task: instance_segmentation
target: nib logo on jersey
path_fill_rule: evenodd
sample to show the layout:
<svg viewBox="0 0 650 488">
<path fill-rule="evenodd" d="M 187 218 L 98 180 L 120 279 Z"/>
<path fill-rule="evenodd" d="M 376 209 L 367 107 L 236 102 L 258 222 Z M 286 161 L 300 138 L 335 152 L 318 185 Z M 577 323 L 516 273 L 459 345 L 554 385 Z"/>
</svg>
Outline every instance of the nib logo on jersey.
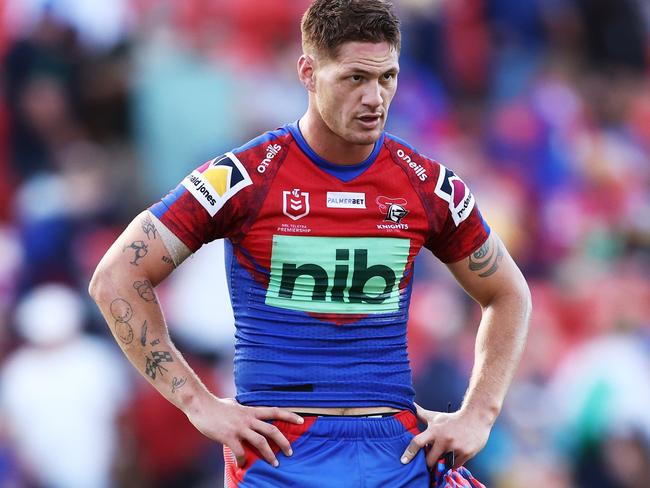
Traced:
<svg viewBox="0 0 650 488">
<path fill-rule="evenodd" d="M 383 313 L 399 310 L 399 284 L 403 277 L 410 250 L 410 240 L 398 238 L 342 238 L 275 235 L 273 239 L 270 278 L 265 303 L 272 306 L 294 310 L 321 313 L 354 314 Z"/>
<path fill-rule="evenodd" d="M 384 216 L 384 223 L 376 225 L 379 230 L 408 230 L 408 224 L 402 223 L 402 219 L 410 212 L 406 208 L 407 200 L 403 198 L 389 198 L 384 196 L 380 196 L 375 199 L 379 209 L 379 210 Z"/>
<path fill-rule="evenodd" d="M 434 193 L 444 200 L 448 202 L 451 215 L 456 226 L 459 226 L 463 221 L 469 217 L 475 205 L 475 200 L 473 195 L 463 181 L 450 170 L 441 165 L 441 169 Z"/>
<path fill-rule="evenodd" d="M 209 213 L 213 217 L 229 199 L 242 189 L 253 183 L 243 165 L 233 153 L 229 152 L 225 155 L 212 161 L 203 172 L 196 170 L 186 177 L 181 183 Z"/>
</svg>

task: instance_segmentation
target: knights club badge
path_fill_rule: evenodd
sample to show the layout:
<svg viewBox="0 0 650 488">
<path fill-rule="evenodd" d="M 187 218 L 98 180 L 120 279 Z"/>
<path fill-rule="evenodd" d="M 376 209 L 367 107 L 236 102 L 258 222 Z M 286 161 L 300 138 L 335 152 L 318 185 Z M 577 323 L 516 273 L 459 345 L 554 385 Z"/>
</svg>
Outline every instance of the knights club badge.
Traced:
<svg viewBox="0 0 650 488">
<path fill-rule="evenodd" d="M 309 197 L 309 192 L 302 192 L 298 189 L 294 189 L 291 191 L 283 191 L 283 213 L 293 220 L 297 220 L 308 215 L 310 210 Z"/>
</svg>

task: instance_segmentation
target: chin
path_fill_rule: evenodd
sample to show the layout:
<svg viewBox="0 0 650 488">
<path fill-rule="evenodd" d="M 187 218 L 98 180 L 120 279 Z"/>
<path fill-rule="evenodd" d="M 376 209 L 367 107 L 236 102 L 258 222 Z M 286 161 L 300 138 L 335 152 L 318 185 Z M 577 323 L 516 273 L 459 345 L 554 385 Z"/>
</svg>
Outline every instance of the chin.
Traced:
<svg viewBox="0 0 650 488">
<path fill-rule="evenodd" d="M 382 132 L 382 129 L 376 129 L 372 131 L 362 131 L 364 132 L 355 131 L 348 134 L 348 137 L 344 138 L 350 143 L 360 145 L 366 145 L 375 144 L 378 140 Z"/>
</svg>

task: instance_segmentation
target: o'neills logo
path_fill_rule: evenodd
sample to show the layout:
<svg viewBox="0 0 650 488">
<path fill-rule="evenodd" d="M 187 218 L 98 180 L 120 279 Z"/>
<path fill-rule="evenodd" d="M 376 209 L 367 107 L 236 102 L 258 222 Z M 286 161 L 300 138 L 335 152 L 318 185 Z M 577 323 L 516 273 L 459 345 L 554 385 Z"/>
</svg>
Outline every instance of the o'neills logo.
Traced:
<svg viewBox="0 0 650 488">
<path fill-rule="evenodd" d="M 408 155 L 400 148 L 397 152 L 398 156 L 407 163 L 409 167 L 413 169 L 413 170 L 420 180 L 424 182 L 428 177 L 426 169 L 416 162 L 412 160 L 412 158 Z"/>
<path fill-rule="evenodd" d="M 282 148 L 279 144 L 268 145 L 266 154 L 264 159 L 260 162 L 256 170 L 260 173 L 264 173 L 272 161 L 274 157 L 278 155 L 281 152 Z"/>
</svg>

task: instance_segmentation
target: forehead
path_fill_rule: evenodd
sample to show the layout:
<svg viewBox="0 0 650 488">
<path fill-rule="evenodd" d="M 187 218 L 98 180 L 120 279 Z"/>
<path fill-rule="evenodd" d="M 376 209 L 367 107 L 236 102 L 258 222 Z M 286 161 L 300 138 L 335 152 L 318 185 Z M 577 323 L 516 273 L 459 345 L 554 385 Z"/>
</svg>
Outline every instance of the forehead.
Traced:
<svg viewBox="0 0 650 488">
<path fill-rule="evenodd" d="M 361 70 L 382 73 L 391 70 L 395 70 L 399 69 L 399 65 L 398 61 L 399 55 L 395 48 L 386 42 L 377 43 L 353 41 L 342 44 L 338 49 L 335 56 L 325 61 L 339 70 Z"/>
</svg>

